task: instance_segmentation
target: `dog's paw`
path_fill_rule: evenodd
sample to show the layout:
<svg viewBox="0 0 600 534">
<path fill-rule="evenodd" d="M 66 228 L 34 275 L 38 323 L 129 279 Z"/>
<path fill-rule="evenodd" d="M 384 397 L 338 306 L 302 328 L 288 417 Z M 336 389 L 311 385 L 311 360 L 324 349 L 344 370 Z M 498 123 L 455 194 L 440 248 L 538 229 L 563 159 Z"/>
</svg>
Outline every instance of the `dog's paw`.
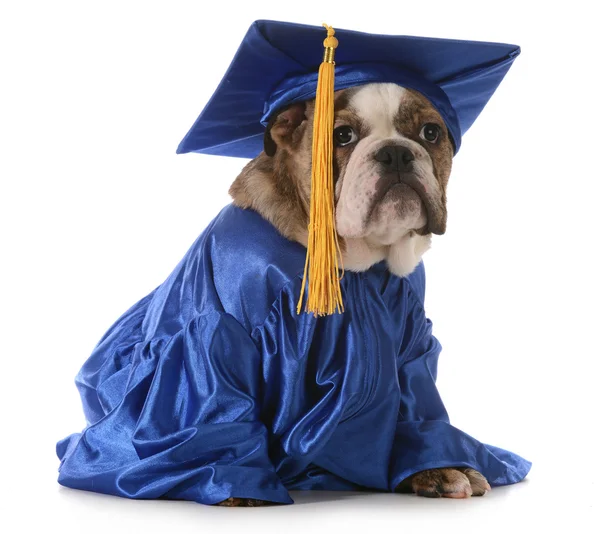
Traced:
<svg viewBox="0 0 600 534">
<path fill-rule="evenodd" d="M 482 474 L 475 470 L 470 468 L 459 468 L 458 470 L 465 474 L 469 480 L 471 486 L 472 492 L 472 496 L 482 496 L 491 491 L 491 487 L 486 478 Z"/>
<path fill-rule="evenodd" d="M 492 489 L 483 475 L 477 471 L 469 468 L 444 468 L 423 471 L 416 474 L 407 481 L 412 491 L 418 495 L 428 497 L 467 498 L 473 496 L 480 496 L 484 495 Z"/>
<path fill-rule="evenodd" d="M 227 499 L 216 504 L 217 506 L 234 507 L 254 507 L 263 506 L 269 504 L 268 502 L 263 500 L 255 499 L 239 498 L 231 497 Z"/>
</svg>

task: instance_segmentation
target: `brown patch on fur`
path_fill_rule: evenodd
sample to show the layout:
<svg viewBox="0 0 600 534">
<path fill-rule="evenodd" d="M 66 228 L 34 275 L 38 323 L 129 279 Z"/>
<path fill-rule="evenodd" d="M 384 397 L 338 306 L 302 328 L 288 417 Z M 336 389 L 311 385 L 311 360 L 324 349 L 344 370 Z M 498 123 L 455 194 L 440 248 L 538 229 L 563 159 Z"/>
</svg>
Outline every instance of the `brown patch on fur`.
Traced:
<svg viewBox="0 0 600 534">
<path fill-rule="evenodd" d="M 217 506 L 232 507 L 256 507 L 268 505 L 272 503 L 263 500 L 255 499 L 248 499 L 231 497 L 227 499 L 216 504 Z"/>
<path fill-rule="evenodd" d="M 451 170 L 454 151 L 453 145 L 445 123 L 439 114 L 425 97 L 415 90 L 407 89 L 412 98 L 410 101 L 403 101 L 399 108 L 394 121 L 395 126 L 401 134 L 418 143 L 427 151 L 432 161 L 434 174 L 441 188 L 442 196 L 443 213 L 437 215 L 441 220 L 439 221 L 441 232 L 445 231 L 446 219 L 446 190 Z M 421 129 L 427 123 L 434 123 L 441 127 L 441 138 L 434 144 L 424 141 L 420 136 Z"/>
<path fill-rule="evenodd" d="M 400 106 L 394 121 L 396 127 L 400 133 L 423 146 L 429 154 L 433 162 L 435 175 L 444 191 L 448 182 L 451 170 L 454 151 L 452 142 L 446 126 L 442 118 L 425 97 L 416 91 L 412 90 L 407 90 L 413 98 L 409 104 L 405 102 Z M 435 145 L 420 138 L 420 132 L 423 126 L 430 122 L 440 125 L 441 131 L 441 137 Z"/>
<path fill-rule="evenodd" d="M 334 99 L 334 112 L 338 113 L 348 108 L 352 97 L 358 90 L 358 87 L 353 87 L 351 88 L 343 89 L 335 92 Z"/>
<path fill-rule="evenodd" d="M 367 136 L 369 132 L 365 123 L 350 104 L 352 97 L 360 88 L 355 87 L 336 92 L 335 103 L 334 101 L 335 119 L 334 128 L 344 125 L 352 127 L 358 135 L 359 139 Z M 339 153 L 347 155 L 349 160 L 354 145 L 350 145 L 346 147 L 336 147 L 335 151 L 336 157 Z"/>
<path fill-rule="evenodd" d="M 310 148 L 312 141 L 312 120 L 314 103 L 310 101 L 284 109 L 272 119 L 272 127 L 265 132 L 277 146 L 272 157 L 263 152 L 246 165 L 229 189 L 234 204 L 245 209 L 253 209 L 275 226 L 284 237 L 306 245 L 310 196 Z M 301 105 L 303 121 L 299 122 L 299 111 Z"/>
<path fill-rule="evenodd" d="M 422 471 L 404 480 L 396 489 L 397 492 L 412 492 L 425 497 L 467 498 L 471 496 L 482 496 L 491 490 L 490 485 L 482 474 L 470 468 L 443 468 Z"/>
<path fill-rule="evenodd" d="M 306 245 L 310 203 L 312 124 L 314 100 L 285 108 L 271 119 L 265 133 L 265 151 L 247 164 L 231 186 L 229 192 L 235 205 L 245 209 L 253 209 L 274 225 L 287 238 Z M 356 115 L 346 110 L 354 89 L 336 91 L 335 98 L 336 121 L 340 116 L 347 120 L 352 120 L 353 127 L 359 120 Z M 340 148 L 335 151 L 334 166 L 334 181 L 344 174 L 352 149 Z M 345 242 L 340 238 L 340 248 L 345 251 Z"/>
<path fill-rule="evenodd" d="M 278 146 L 283 146 L 293 150 L 299 141 L 299 137 L 295 133 L 300 125 L 306 120 L 305 112 L 307 107 L 304 101 L 287 106 L 269 120 L 264 137 L 264 152 L 271 157 L 275 155 Z"/>
<path fill-rule="evenodd" d="M 248 163 L 230 187 L 229 192 L 235 205 L 244 209 L 253 209 L 274 225 L 282 235 L 291 240 L 297 241 L 306 245 L 309 207 L 307 195 L 303 194 L 304 188 L 298 176 L 290 173 L 288 169 L 293 168 L 293 159 L 286 151 L 278 150 L 274 157 L 269 157 L 263 152 L 256 158 Z"/>
</svg>

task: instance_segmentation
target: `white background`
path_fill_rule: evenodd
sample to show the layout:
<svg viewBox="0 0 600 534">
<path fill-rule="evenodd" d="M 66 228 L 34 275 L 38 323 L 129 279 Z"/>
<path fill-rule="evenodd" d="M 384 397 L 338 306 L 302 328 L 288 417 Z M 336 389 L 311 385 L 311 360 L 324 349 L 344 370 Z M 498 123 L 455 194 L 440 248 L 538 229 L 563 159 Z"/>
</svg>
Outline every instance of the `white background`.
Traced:
<svg viewBox="0 0 600 534">
<path fill-rule="evenodd" d="M 592 2 L 460 1 L 354 2 L 209 2 L 57 1 L 46 2 L 3 2 L 0 13 L 1 340 L 0 386 L 2 491 L 0 525 L 4 532 L 194 532 L 336 531 L 399 531 L 410 527 L 448 531 L 527 532 L 536 527 L 568 526 L 577 533 L 598 529 L 598 345 L 598 249 L 599 157 L 598 70 L 600 52 Z M 260 17 L 376 32 L 507 42 L 521 45 L 522 53 L 478 121 L 465 137 L 450 180 L 448 231 L 425 256 L 428 275 L 427 309 L 443 347 L 438 384 L 454 424 L 483 441 L 510 449 L 535 462 L 527 482 L 467 501 L 433 500 L 400 495 L 296 494 L 297 505 L 258 509 L 221 509 L 192 503 L 138 502 L 61 488 L 56 482 L 58 462 L 54 452 L 55 441 L 82 428 L 84 421 L 73 377 L 100 337 L 121 313 L 166 278 L 198 234 L 228 200 L 227 190 L 245 161 L 192 154 L 176 156 L 174 150 L 217 85 L 249 24 Z"/>
</svg>

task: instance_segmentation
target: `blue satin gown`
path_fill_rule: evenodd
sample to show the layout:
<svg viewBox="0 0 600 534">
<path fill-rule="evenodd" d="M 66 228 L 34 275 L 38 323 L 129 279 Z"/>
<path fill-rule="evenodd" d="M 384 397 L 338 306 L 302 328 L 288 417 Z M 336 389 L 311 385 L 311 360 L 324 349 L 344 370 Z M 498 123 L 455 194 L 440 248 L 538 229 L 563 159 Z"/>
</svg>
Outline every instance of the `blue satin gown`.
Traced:
<svg viewBox="0 0 600 534">
<path fill-rule="evenodd" d="M 86 429 L 57 443 L 60 485 L 131 498 L 187 499 L 210 505 L 231 497 L 252 498 L 291 504 L 289 489 L 392 491 L 404 478 L 424 469 L 464 465 L 482 472 L 493 486 L 516 483 L 525 477 L 531 464 L 514 453 L 482 443 L 451 425 L 435 384 L 439 345 L 424 311 L 425 276 L 422 264 L 406 279 L 391 275 L 383 262 L 362 273 L 346 272 L 342 282 L 345 313 L 318 318 L 295 310 L 303 273 L 306 249 L 282 237 L 273 226 L 256 213 L 229 205 L 207 227 L 166 280 L 122 315 L 102 337 L 76 378 L 87 422 Z"/>
</svg>

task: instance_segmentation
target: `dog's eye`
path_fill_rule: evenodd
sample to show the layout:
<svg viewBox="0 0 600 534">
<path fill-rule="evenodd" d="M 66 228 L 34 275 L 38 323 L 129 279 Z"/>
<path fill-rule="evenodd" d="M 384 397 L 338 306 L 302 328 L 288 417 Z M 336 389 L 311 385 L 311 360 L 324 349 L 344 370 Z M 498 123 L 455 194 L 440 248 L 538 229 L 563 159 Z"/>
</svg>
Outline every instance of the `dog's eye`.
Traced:
<svg viewBox="0 0 600 534">
<path fill-rule="evenodd" d="M 440 127 L 436 124 L 432 123 L 426 123 L 421 130 L 420 135 L 421 138 L 431 143 L 436 143 L 440 137 L 441 131 Z"/>
<path fill-rule="evenodd" d="M 335 129 L 333 133 L 335 145 L 342 147 L 350 144 L 356 141 L 358 137 L 356 133 L 350 126 L 345 125 L 339 127 Z"/>
</svg>

